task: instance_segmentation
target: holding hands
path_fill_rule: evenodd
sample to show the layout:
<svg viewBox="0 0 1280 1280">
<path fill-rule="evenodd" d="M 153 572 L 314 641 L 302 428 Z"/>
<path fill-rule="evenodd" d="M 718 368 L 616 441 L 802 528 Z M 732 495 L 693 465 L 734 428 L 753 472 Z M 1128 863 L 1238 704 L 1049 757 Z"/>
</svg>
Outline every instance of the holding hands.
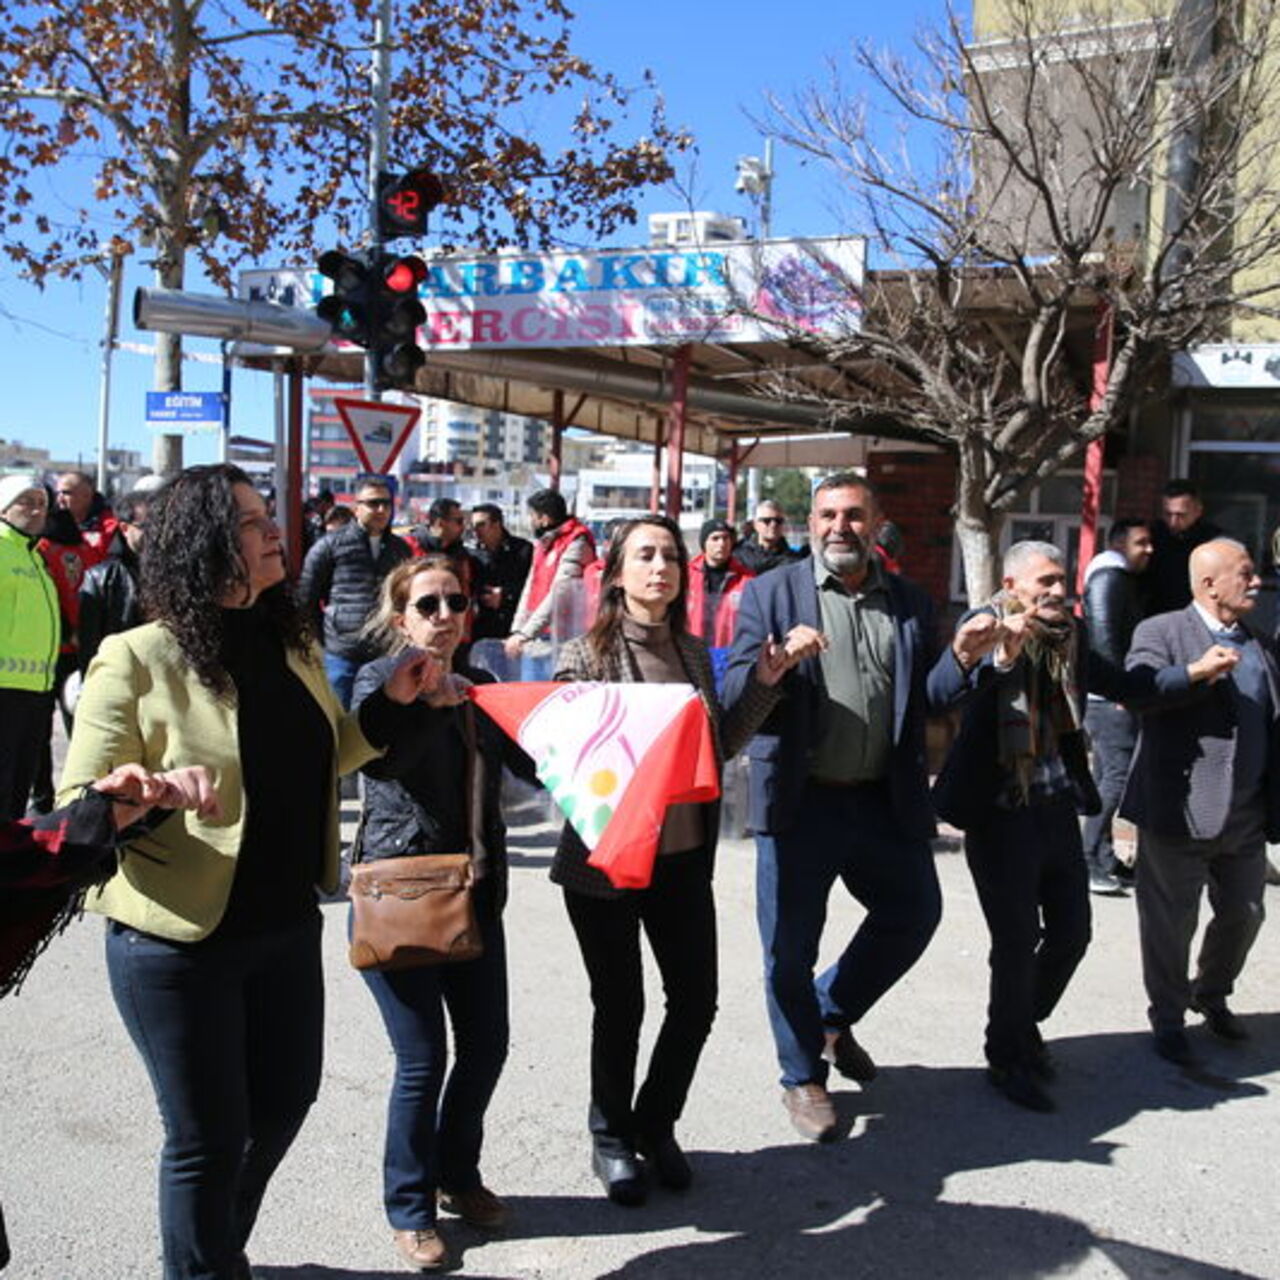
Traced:
<svg viewBox="0 0 1280 1280">
<path fill-rule="evenodd" d="M 384 685 L 387 696 L 403 706 L 420 699 L 435 708 L 459 705 L 466 699 L 466 691 L 472 683 L 464 677 L 448 671 L 440 657 L 426 649 L 412 648 L 404 653 Z"/>
<path fill-rule="evenodd" d="M 756 676 L 761 685 L 772 686 L 777 684 L 785 674 L 803 660 L 817 655 L 829 647 L 829 642 L 824 633 L 801 623 L 790 630 L 781 644 L 770 633 L 761 648 L 756 666 Z"/>
<path fill-rule="evenodd" d="M 1206 681 L 1211 684 L 1233 670 L 1240 660 L 1240 651 L 1228 645 L 1212 644 L 1200 658 L 1188 664 L 1187 671 L 1192 683 Z"/>
<path fill-rule="evenodd" d="M 93 789 L 108 795 L 114 800 L 113 819 L 118 829 L 122 829 L 141 819 L 152 807 L 193 810 L 200 818 L 219 818 L 221 810 L 210 771 L 205 766 L 191 766 L 153 774 L 137 763 L 120 766 L 93 784 Z"/>
</svg>

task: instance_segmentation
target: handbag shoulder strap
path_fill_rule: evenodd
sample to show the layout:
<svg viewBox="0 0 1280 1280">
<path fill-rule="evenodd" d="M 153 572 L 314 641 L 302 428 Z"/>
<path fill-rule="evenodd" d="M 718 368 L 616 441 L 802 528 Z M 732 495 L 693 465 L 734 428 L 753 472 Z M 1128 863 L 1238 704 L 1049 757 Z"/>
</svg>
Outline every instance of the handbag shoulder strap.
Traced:
<svg viewBox="0 0 1280 1280">
<path fill-rule="evenodd" d="M 475 856 L 475 823 L 477 815 L 482 814 L 482 803 L 476 793 L 479 777 L 477 766 L 478 744 L 475 717 L 475 704 L 469 699 L 461 705 L 463 736 L 466 750 L 465 767 L 465 828 L 467 836 L 467 853 Z"/>
</svg>

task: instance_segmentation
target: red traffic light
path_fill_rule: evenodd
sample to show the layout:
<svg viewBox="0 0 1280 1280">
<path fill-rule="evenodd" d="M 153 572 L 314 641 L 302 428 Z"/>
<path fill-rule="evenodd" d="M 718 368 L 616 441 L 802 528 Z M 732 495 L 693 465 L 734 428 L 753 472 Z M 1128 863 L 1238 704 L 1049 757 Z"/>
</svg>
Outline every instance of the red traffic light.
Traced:
<svg viewBox="0 0 1280 1280">
<path fill-rule="evenodd" d="M 389 259 L 382 267 L 382 279 L 386 288 L 397 294 L 415 294 L 418 286 L 426 278 L 427 272 L 426 264 L 422 259 L 412 256 Z"/>
</svg>

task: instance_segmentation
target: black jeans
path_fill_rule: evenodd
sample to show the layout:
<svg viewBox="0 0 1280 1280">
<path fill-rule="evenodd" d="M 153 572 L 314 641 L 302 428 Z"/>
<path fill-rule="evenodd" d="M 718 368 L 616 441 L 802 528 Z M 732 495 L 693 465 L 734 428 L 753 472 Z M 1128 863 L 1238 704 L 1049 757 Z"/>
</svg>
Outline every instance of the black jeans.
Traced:
<svg viewBox="0 0 1280 1280">
<path fill-rule="evenodd" d="M 64 731 L 70 739 L 74 718 L 63 710 L 61 704 L 63 690 L 67 680 L 78 668 L 78 654 L 61 652 L 56 661 L 54 686 L 49 696 L 49 708 L 40 730 L 40 741 L 30 791 L 31 804 L 40 813 L 52 812 L 57 787 L 53 778 L 52 751 L 53 711 L 61 715 Z"/>
<path fill-rule="evenodd" d="M 988 821 L 966 832 L 966 856 L 991 936 L 989 1000 L 985 1055 L 993 1066 L 1007 1068 L 1024 1062 L 1040 1038 L 1036 1024 L 1051 1014 L 1089 944 L 1091 934 L 1088 878 L 1075 806 L 1068 798 L 1008 811 L 996 811 Z"/>
<path fill-rule="evenodd" d="M 1085 726 L 1092 740 L 1094 776 L 1102 804 L 1100 812 L 1085 818 L 1083 834 L 1084 853 L 1090 870 L 1096 873 L 1111 873 L 1115 864 L 1112 824 L 1123 797 L 1131 760 L 1136 746 L 1138 724 L 1136 715 L 1117 703 L 1090 699 L 1086 709 Z"/>
<path fill-rule="evenodd" d="M 683 1107 L 715 1014 L 718 985 L 716 926 L 709 851 L 697 850 L 658 857 L 650 887 L 628 891 L 618 898 L 598 898 L 565 889 L 565 901 L 589 977 L 593 1011 L 591 1051 L 591 1107 L 588 1123 L 598 1149 L 608 1155 L 634 1151 L 637 1141 L 670 1135 Z M 662 976 L 665 1012 L 642 1087 L 635 1093 L 638 1047 L 645 1005 L 640 937 L 643 928 Z"/>
<path fill-rule="evenodd" d="M 51 723 L 52 693 L 0 687 L 0 821 L 21 819 L 26 813 L 29 795 L 37 768 L 42 734 Z"/>
<path fill-rule="evenodd" d="M 318 912 L 302 924 L 268 934 L 179 945 L 109 921 L 105 951 L 114 999 L 151 1078 L 166 1133 L 160 1161 L 159 1202 L 165 1280 L 230 1280 L 253 1226 L 268 1181 L 297 1133 L 318 1090 L 322 1052 L 323 994 L 319 945 L 321 924 Z"/>
</svg>

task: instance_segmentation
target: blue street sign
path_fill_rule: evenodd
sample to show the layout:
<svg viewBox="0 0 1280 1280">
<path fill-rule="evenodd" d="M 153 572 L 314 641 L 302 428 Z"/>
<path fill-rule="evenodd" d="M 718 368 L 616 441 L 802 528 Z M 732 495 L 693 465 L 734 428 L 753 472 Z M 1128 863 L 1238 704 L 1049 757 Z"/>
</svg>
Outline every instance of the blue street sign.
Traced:
<svg viewBox="0 0 1280 1280">
<path fill-rule="evenodd" d="M 146 392 L 146 423 L 152 429 L 185 434 L 220 430 L 223 425 L 223 396 L 221 392 L 174 392 Z"/>
</svg>

